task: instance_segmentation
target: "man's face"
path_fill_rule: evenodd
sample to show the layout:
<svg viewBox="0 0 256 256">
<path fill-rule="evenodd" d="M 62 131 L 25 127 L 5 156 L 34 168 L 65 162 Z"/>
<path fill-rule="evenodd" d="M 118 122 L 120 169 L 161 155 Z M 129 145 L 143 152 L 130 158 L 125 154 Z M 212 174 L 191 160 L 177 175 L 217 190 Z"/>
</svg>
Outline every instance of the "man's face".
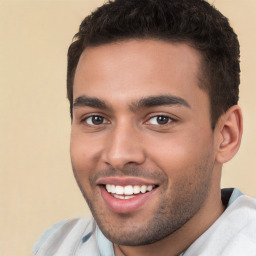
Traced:
<svg viewBox="0 0 256 256">
<path fill-rule="evenodd" d="M 214 143 L 214 135 L 210 125 L 209 99 L 206 93 L 199 88 L 199 79 L 200 57 L 198 52 L 185 44 L 173 44 L 161 41 L 147 40 L 133 40 L 96 47 L 87 48 L 81 56 L 74 79 L 74 102 L 71 138 L 71 157 L 74 173 L 81 190 L 101 230 L 114 243 L 125 245 L 140 245 L 155 242 L 171 234 L 181 227 L 203 209 L 212 190 L 213 185 L 213 169 L 215 160 Z"/>
</svg>

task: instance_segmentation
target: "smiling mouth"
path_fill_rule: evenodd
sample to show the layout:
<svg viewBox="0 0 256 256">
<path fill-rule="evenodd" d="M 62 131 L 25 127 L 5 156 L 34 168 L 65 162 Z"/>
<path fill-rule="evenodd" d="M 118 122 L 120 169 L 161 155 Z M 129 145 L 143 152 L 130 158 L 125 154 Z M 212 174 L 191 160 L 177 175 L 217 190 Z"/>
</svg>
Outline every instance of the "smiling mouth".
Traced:
<svg viewBox="0 0 256 256">
<path fill-rule="evenodd" d="M 109 184 L 105 184 L 104 186 L 106 191 L 114 197 L 118 199 L 131 199 L 139 195 L 139 194 L 143 194 L 147 193 L 151 191 L 157 187 L 157 185 L 128 185 L 124 186 Z"/>
</svg>

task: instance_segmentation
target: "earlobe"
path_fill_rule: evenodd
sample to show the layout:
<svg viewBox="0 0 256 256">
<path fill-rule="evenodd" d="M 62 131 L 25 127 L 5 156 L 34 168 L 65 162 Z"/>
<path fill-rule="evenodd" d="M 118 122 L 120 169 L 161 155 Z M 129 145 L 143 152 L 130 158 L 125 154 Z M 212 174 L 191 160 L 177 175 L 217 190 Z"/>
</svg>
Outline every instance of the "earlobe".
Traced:
<svg viewBox="0 0 256 256">
<path fill-rule="evenodd" d="M 241 110 L 239 106 L 235 105 L 230 108 L 220 119 L 217 128 L 218 137 L 217 146 L 217 150 L 216 161 L 220 163 L 224 163 L 232 159 L 237 152 L 240 146 L 242 134 L 243 127 L 243 123 Z"/>
</svg>

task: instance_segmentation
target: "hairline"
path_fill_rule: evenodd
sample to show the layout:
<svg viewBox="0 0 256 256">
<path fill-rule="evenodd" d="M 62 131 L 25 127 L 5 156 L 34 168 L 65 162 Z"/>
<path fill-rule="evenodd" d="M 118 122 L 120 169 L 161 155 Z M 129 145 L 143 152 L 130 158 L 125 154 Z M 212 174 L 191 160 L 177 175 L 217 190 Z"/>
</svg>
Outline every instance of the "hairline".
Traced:
<svg viewBox="0 0 256 256">
<path fill-rule="evenodd" d="M 77 63 L 72 73 L 71 72 L 71 76 L 72 84 L 71 82 L 72 90 L 72 100 L 71 105 L 73 109 L 73 100 L 74 80 L 79 62 L 82 55 L 87 49 L 114 44 L 118 44 L 123 42 L 127 42 L 135 40 L 136 41 L 146 41 L 144 40 L 160 41 L 172 44 L 185 44 L 190 47 L 194 49 L 198 54 L 198 65 L 196 77 L 198 81 L 197 87 L 206 93 L 209 101 L 209 111 L 210 119 L 212 130 L 214 130 L 216 124 L 220 117 L 214 122 L 212 112 L 212 108 L 210 92 L 211 88 L 210 81 L 210 77 L 209 66 L 205 56 L 202 51 L 196 47 L 196 43 L 192 39 L 186 38 L 173 37 L 167 38 L 148 35 L 149 36 L 144 36 L 140 37 L 136 36 L 134 37 L 118 38 L 107 41 L 109 42 L 92 43 L 90 42 L 84 45 L 82 50 L 77 61 Z M 76 40 L 72 41 L 76 43 Z M 204 65 L 205 62 L 208 65 Z M 72 119 L 72 114 L 71 117 Z"/>
</svg>

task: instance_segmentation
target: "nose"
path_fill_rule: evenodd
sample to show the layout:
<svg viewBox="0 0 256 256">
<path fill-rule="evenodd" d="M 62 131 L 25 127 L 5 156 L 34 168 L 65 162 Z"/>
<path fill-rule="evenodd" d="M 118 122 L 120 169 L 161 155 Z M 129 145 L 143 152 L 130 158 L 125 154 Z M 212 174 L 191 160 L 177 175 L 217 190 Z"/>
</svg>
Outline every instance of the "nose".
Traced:
<svg viewBox="0 0 256 256">
<path fill-rule="evenodd" d="M 128 165 L 138 165 L 142 164 L 145 160 L 145 153 L 143 147 L 141 132 L 136 129 L 131 124 L 122 124 L 118 125 L 110 132 L 105 149 L 105 162 L 109 165 L 118 170 L 121 170 Z"/>
</svg>

